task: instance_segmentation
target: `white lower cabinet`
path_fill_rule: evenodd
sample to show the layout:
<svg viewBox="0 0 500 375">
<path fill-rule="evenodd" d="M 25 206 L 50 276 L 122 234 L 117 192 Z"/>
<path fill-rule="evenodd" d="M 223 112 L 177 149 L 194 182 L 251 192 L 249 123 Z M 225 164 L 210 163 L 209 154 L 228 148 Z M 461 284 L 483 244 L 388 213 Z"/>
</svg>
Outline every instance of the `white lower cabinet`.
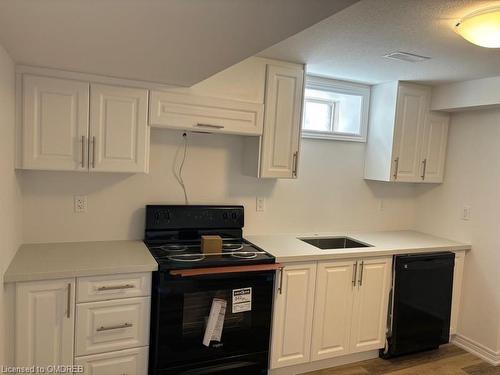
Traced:
<svg viewBox="0 0 500 375">
<path fill-rule="evenodd" d="M 354 293 L 350 342 L 350 352 L 353 353 L 367 351 L 385 347 L 386 329 L 389 297 L 391 285 L 392 265 L 392 257 L 384 257 L 382 258 L 369 258 L 358 261 L 357 278 L 357 285 L 354 289 Z"/>
<path fill-rule="evenodd" d="M 346 354 L 349 352 L 349 339 L 352 316 L 352 308 L 355 271 L 354 269 L 356 261 L 351 260 L 349 261 L 325 262 L 320 262 L 317 267 L 317 280 L 313 328 L 313 339 L 311 347 L 311 360 L 320 360 Z"/>
<path fill-rule="evenodd" d="M 16 284 L 15 331 L 15 366 L 34 366 L 67 365 L 73 364 L 74 319 L 75 285 L 75 278 L 45 281 L 21 282 Z"/>
<path fill-rule="evenodd" d="M 15 366 L 85 365 L 85 374 L 100 375 L 114 374 L 143 375 L 147 374 L 147 365 L 149 338 L 151 273 L 133 273 L 129 274 L 97 276 L 15 283 Z M 106 299 L 106 300 L 78 303 L 89 299 Z M 122 293 L 111 293 L 118 291 Z"/>
<path fill-rule="evenodd" d="M 452 335 L 457 333 L 459 313 L 460 308 L 461 296 L 462 284 L 464 268 L 465 258 L 465 251 L 455 251 L 455 257 L 454 276 L 453 281 L 452 304 L 450 324 L 450 334 Z"/>
<path fill-rule="evenodd" d="M 386 322 L 391 282 L 392 256 L 387 257 L 318 262 L 286 265 L 278 277 L 274 311 L 271 352 L 271 369 L 331 358 L 343 355 L 381 348 L 385 345 Z"/>
<path fill-rule="evenodd" d="M 279 285 L 274 300 L 274 310 L 271 352 L 271 368 L 276 368 L 309 362 L 310 358 L 310 352 L 315 285 L 316 271 L 316 263 L 300 263 L 287 266 L 281 271 L 278 280 Z"/>
<path fill-rule="evenodd" d="M 148 364 L 147 360 L 148 356 L 148 351 L 146 347 L 130 349 L 109 353 L 99 354 L 81 357 L 75 359 L 75 365 L 79 366 L 83 366 L 83 375 L 119 375 L 123 374 L 130 375 L 143 375 L 147 374 L 147 370 Z"/>
</svg>

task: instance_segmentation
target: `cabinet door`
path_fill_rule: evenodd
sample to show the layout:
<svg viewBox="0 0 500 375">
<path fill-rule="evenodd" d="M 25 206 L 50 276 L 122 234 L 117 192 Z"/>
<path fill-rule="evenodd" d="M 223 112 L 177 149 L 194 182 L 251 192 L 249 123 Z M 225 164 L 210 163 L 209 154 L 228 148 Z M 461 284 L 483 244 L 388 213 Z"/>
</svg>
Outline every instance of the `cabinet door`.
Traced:
<svg viewBox="0 0 500 375">
<path fill-rule="evenodd" d="M 22 169 L 63 170 L 87 170 L 87 162 L 88 113 L 89 109 L 89 84 L 83 82 L 27 75 L 23 76 L 23 102 Z"/>
<path fill-rule="evenodd" d="M 62 279 L 49 281 L 23 282 L 16 284 L 16 326 L 15 361 L 17 366 L 73 365 L 73 359 L 75 287 L 74 279 Z"/>
<path fill-rule="evenodd" d="M 310 358 L 310 352 L 313 312 L 316 268 L 316 263 L 305 263 L 287 266 L 282 270 L 282 274 L 278 276 L 278 282 L 281 286 L 276 293 L 274 303 L 271 354 L 271 368 L 276 368 L 309 362 Z"/>
<path fill-rule="evenodd" d="M 300 131 L 303 95 L 303 84 L 304 74 L 303 69 L 271 65 L 268 64 L 266 80 L 265 112 L 261 154 L 260 177 L 283 178 L 296 178 L 297 174 L 300 137 Z"/>
<path fill-rule="evenodd" d="M 365 259 L 360 261 L 356 288 L 354 295 L 353 311 L 350 346 L 352 353 L 373 350 L 385 347 L 388 306 L 391 283 L 391 275 L 392 257 L 383 257 L 385 258 Z"/>
<path fill-rule="evenodd" d="M 422 137 L 427 114 L 429 110 L 430 91 L 427 87 L 417 86 L 409 84 L 400 84 L 398 91 L 396 114 L 393 154 L 393 177 L 396 181 L 409 182 L 417 182 L 421 181 L 420 174 L 420 160 L 422 144 Z"/>
<path fill-rule="evenodd" d="M 349 350 L 349 339 L 351 323 L 353 296 L 355 285 L 356 261 L 337 261 L 335 262 L 319 262 L 317 268 L 317 273 L 313 327 L 311 350 L 311 360 L 320 360 L 348 354 Z"/>
<path fill-rule="evenodd" d="M 264 105 L 260 103 L 252 103 L 217 97 L 208 97 L 174 92 L 158 91 L 152 90 L 151 95 L 150 114 L 149 119 L 151 126 L 157 127 L 216 133 L 250 135 L 262 135 Z"/>
<path fill-rule="evenodd" d="M 120 172 L 128 172 L 132 173 L 148 171 L 149 149 L 149 127 L 147 123 L 148 97 L 148 91 L 143 89 L 118 87 L 96 84 L 91 84 L 90 120 L 90 131 L 89 161 L 91 171 Z"/>
<path fill-rule="evenodd" d="M 446 152 L 449 118 L 448 114 L 432 112 L 429 114 L 424 133 L 424 140 L 422 149 L 421 164 L 422 162 L 421 177 L 423 182 L 438 183 L 443 181 Z"/>
<path fill-rule="evenodd" d="M 462 284 L 463 275 L 465 258 L 465 251 L 460 251 L 455 253 L 455 257 L 454 276 L 453 281 L 452 304 L 450 326 L 450 334 L 456 334 L 457 330 L 460 305 L 461 298 Z"/>
<path fill-rule="evenodd" d="M 115 375 L 119 374 L 134 375 L 143 375 L 147 374 L 147 367 L 148 347 L 140 347 L 142 348 L 137 348 L 106 353 L 75 358 L 75 365 L 83 366 L 83 375 Z"/>
</svg>

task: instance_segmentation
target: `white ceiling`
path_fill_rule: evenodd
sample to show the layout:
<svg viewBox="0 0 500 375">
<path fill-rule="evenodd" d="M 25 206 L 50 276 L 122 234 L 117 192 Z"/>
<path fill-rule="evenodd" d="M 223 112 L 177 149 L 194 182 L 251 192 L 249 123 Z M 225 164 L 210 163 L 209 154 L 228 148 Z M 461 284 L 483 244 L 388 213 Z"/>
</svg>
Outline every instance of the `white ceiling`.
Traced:
<svg viewBox="0 0 500 375">
<path fill-rule="evenodd" d="M 500 4 L 500 1 L 464 0 L 363 0 L 317 24 L 262 52 L 263 56 L 307 63 L 309 73 L 369 83 L 377 83 L 394 80 L 410 80 L 437 83 L 448 81 L 455 81 L 500 75 L 500 49 L 487 49 L 470 44 L 453 31 L 453 27 L 459 18 L 477 9 Z M 396 50 L 404 51 L 431 57 L 431 60 L 415 63 L 384 59 L 383 55 Z"/>
<path fill-rule="evenodd" d="M 310 26 L 359 0 L 0 0 L 0 42 L 17 63 L 163 83 L 191 85 L 248 57 Z"/>
</svg>

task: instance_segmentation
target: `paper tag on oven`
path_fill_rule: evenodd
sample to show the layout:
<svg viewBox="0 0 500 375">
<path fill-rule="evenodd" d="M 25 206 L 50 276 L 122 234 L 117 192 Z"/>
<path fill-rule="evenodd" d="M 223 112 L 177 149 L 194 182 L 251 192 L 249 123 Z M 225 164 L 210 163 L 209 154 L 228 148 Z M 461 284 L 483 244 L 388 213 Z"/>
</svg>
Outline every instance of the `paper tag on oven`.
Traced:
<svg viewBox="0 0 500 375">
<path fill-rule="evenodd" d="M 251 286 L 246 288 L 234 289 L 232 291 L 232 313 L 238 313 L 242 312 L 251 311 L 252 307 L 252 290 Z"/>
<path fill-rule="evenodd" d="M 224 322 L 224 320 L 227 302 L 223 299 L 213 298 L 211 307 L 205 330 L 203 341 L 203 345 L 208 347 L 211 341 L 219 341 L 220 343 Z"/>
</svg>

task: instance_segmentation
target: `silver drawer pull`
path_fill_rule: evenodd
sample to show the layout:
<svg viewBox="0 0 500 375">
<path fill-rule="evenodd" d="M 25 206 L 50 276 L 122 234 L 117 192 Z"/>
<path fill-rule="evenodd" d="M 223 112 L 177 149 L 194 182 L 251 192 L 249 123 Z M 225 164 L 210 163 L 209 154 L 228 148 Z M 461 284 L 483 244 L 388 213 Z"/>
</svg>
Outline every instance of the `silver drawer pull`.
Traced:
<svg viewBox="0 0 500 375">
<path fill-rule="evenodd" d="M 102 326 L 96 329 L 97 332 L 99 332 L 113 330 L 119 329 L 128 328 L 132 327 L 134 325 L 131 323 L 124 323 L 124 324 L 113 326 L 106 327 Z"/>
<path fill-rule="evenodd" d="M 199 123 L 195 126 L 200 127 L 216 129 L 222 129 L 225 127 L 221 125 L 217 125 L 207 124 Z"/>
<path fill-rule="evenodd" d="M 99 291 L 103 291 L 116 290 L 129 289 L 134 288 L 134 285 L 128 284 L 124 285 L 112 286 L 103 286 L 96 289 Z"/>
</svg>

